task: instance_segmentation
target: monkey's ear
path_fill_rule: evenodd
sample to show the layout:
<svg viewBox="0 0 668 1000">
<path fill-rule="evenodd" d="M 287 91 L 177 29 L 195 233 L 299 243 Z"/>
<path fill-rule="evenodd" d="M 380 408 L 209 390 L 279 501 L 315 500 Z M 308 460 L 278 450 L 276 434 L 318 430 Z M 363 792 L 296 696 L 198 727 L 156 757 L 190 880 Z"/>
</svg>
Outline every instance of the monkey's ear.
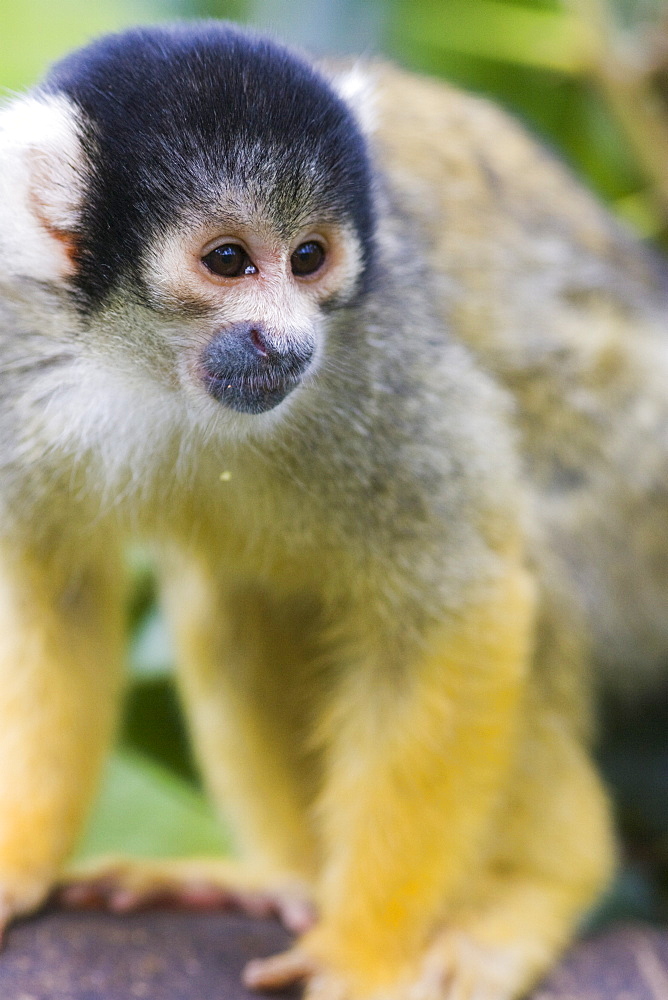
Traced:
<svg viewBox="0 0 668 1000">
<path fill-rule="evenodd" d="M 330 79 L 335 90 L 350 108 L 363 132 L 368 136 L 372 135 L 377 127 L 376 115 L 375 82 L 373 68 L 369 67 L 358 61 L 342 70 L 336 71 L 331 74 Z"/>
<path fill-rule="evenodd" d="M 45 280 L 65 277 L 74 272 L 76 257 L 76 233 L 84 189 L 85 166 L 75 110 L 64 97 L 37 95 L 18 99 L 0 110 L 0 252 L 3 262 L 14 274 L 27 274 Z"/>
</svg>

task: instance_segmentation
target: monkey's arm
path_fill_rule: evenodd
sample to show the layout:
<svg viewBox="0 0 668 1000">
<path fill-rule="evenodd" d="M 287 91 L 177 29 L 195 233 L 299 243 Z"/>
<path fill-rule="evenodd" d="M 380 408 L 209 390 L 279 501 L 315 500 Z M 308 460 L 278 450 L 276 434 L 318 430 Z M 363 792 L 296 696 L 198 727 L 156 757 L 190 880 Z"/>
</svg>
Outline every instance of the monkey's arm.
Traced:
<svg viewBox="0 0 668 1000">
<path fill-rule="evenodd" d="M 300 946 L 312 961 L 346 975 L 352 995 L 365 995 L 409 975 L 440 919 L 453 910 L 469 890 L 477 864 L 482 864 L 494 812 L 502 798 L 515 749 L 518 719 L 531 653 L 534 599 L 532 582 L 522 567 L 513 563 L 480 603 L 454 615 L 425 640 L 408 673 L 379 681 L 395 651 L 381 646 L 348 680 L 327 721 L 327 777 L 320 808 L 325 859 L 320 888 L 321 922 Z M 248 981 L 254 985 L 273 985 L 281 977 L 281 966 L 271 962 L 250 968 Z M 288 958 L 285 979 L 293 978 Z"/>
<path fill-rule="evenodd" d="M 193 744 L 207 788 L 231 830 L 240 858 L 162 859 L 103 858 L 68 869 L 62 898 L 70 905 L 93 902 L 119 911 L 168 900 L 184 907 L 214 905 L 260 913 L 275 913 L 294 932 L 312 924 L 312 882 L 316 851 L 314 832 L 309 821 L 318 769 L 313 754 L 303 750 L 300 737 L 310 726 L 306 705 L 320 697 L 322 667 L 312 665 L 318 644 L 313 632 L 319 617 L 311 599 L 268 592 L 262 586 L 239 581 L 207 561 L 173 551 L 160 565 L 161 599 L 169 619 L 176 648 L 177 678 L 189 721 Z"/>
<path fill-rule="evenodd" d="M 434 636 L 414 664 L 410 684 L 378 692 L 372 664 L 354 679 L 332 715 L 329 776 L 321 806 L 325 862 L 319 896 L 321 922 L 287 954 L 252 963 L 245 974 L 249 986 L 273 988 L 300 978 L 310 979 L 309 997 L 404 996 L 406 988 L 418 999 L 480 996 L 508 1000 L 528 988 L 552 961 L 609 875 L 613 855 L 606 801 L 587 756 L 567 722 L 536 693 L 528 669 L 533 650 L 534 625 L 532 580 L 515 564 L 483 603 L 470 607 Z"/>
<path fill-rule="evenodd" d="M 119 698 L 123 634 L 123 575 L 110 545 L 103 558 L 93 563 L 84 556 L 39 554 L 19 545 L 16 539 L 2 539 L 0 551 L 0 928 L 13 916 L 31 910 L 41 902 L 56 878 L 57 872 L 74 845 L 94 791 L 99 769 L 111 736 Z"/>
<path fill-rule="evenodd" d="M 163 598 L 175 638 L 179 685 L 188 717 L 194 745 L 209 791 L 230 824 L 243 857 L 268 884 L 311 879 L 317 850 L 308 820 L 316 779 L 312 757 L 301 744 L 310 727 L 306 706 L 315 696 L 312 664 L 316 642 L 312 635 L 318 616 L 307 600 L 267 593 L 263 587 L 223 579 L 219 568 L 173 554 L 168 566 L 163 568 Z"/>
</svg>

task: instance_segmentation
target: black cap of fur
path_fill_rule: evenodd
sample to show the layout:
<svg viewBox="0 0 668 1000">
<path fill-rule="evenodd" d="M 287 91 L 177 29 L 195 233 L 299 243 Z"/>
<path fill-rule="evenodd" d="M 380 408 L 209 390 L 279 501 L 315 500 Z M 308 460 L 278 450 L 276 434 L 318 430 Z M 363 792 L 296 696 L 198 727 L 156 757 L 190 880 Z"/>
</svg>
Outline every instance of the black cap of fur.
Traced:
<svg viewBox="0 0 668 1000">
<path fill-rule="evenodd" d="M 231 190 L 246 204 L 267 216 L 280 233 L 288 237 L 315 212 L 321 218 L 352 223 L 362 244 L 362 273 L 368 272 L 374 235 L 371 180 L 364 139 L 347 105 L 309 64 L 280 46 L 221 22 L 198 22 L 138 29 L 102 38 L 56 64 L 42 87 L 49 93 L 64 93 L 84 111 L 84 144 L 90 167 L 90 184 L 77 235 L 77 287 L 88 307 L 95 309 L 120 282 L 129 280 L 141 291 L 139 260 L 161 231 L 221 207 L 221 193 Z"/>
</svg>

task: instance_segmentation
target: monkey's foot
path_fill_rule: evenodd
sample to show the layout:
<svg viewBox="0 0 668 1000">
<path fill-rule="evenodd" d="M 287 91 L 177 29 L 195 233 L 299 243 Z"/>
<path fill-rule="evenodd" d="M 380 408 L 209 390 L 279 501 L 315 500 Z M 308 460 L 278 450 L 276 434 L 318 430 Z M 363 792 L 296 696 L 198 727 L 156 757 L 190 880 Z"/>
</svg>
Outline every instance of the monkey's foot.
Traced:
<svg viewBox="0 0 668 1000">
<path fill-rule="evenodd" d="M 290 932 L 302 934 L 315 923 L 315 910 L 303 885 L 292 881 L 275 881 L 263 879 L 228 861 L 218 859 L 196 860 L 153 860 L 106 858 L 72 868 L 61 881 L 56 896 L 57 901 L 68 908 L 104 908 L 118 913 L 159 906 L 165 906 L 189 909 L 228 909 L 242 912 L 254 917 L 276 916 Z"/>
<path fill-rule="evenodd" d="M 419 963 L 418 972 L 401 976 L 397 980 L 375 988 L 358 989 L 345 977 L 328 969 L 299 945 L 279 955 L 251 961 L 244 970 L 243 981 L 247 987 L 260 990 L 276 990 L 300 981 L 306 984 L 305 1000 L 516 1000 L 536 979 L 536 970 L 545 968 L 548 963 L 548 951 L 519 945 L 494 948 L 479 943 L 468 933 L 454 929 L 440 932 Z"/>
<path fill-rule="evenodd" d="M 468 933 L 452 929 L 441 933 L 426 953 L 418 976 L 407 991 L 407 1000 L 513 1000 L 524 993 L 536 979 L 536 970 L 546 968 L 549 963 L 548 951 L 540 949 L 540 956 L 532 946 L 527 949 L 522 943 L 494 948 L 480 943 Z"/>
<path fill-rule="evenodd" d="M 304 1000 L 360 1000 L 372 997 L 367 993 L 361 993 L 352 988 L 348 979 L 339 973 L 328 969 L 325 963 L 315 957 L 298 944 L 286 952 L 266 958 L 254 959 L 247 964 L 242 974 L 243 984 L 249 989 L 265 991 L 279 990 L 297 983 L 306 985 Z M 409 1000 L 408 996 L 397 991 L 390 993 L 377 994 L 375 1000 Z"/>
<path fill-rule="evenodd" d="M 265 958 L 251 960 L 245 967 L 242 977 L 244 985 L 251 989 L 266 990 L 276 990 L 295 983 L 313 980 L 320 970 L 319 963 L 302 948 L 296 946 L 285 952 Z"/>
</svg>

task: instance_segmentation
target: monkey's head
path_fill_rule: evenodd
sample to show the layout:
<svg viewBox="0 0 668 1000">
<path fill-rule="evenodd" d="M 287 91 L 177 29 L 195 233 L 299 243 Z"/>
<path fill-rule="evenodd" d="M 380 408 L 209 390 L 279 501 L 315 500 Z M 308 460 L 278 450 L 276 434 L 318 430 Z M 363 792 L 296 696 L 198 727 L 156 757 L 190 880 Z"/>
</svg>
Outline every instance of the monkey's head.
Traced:
<svg viewBox="0 0 668 1000">
<path fill-rule="evenodd" d="M 234 411 L 255 414 L 273 409 L 317 370 L 330 315 L 365 293 L 373 257 L 373 192 L 364 139 L 349 106 L 317 71 L 287 50 L 220 22 L 134 30 L 97 41 L 56 65 L 40 89 L 0 113 L 0 194 L 11 207 L 0 240 L 0 258 L 8 262 L 14 278 L 56 286 L 77 318 L 79 337 L 102 355 L 127 354 L 126 366 L 135 363 L 172 387 Z"/>
</svg>

